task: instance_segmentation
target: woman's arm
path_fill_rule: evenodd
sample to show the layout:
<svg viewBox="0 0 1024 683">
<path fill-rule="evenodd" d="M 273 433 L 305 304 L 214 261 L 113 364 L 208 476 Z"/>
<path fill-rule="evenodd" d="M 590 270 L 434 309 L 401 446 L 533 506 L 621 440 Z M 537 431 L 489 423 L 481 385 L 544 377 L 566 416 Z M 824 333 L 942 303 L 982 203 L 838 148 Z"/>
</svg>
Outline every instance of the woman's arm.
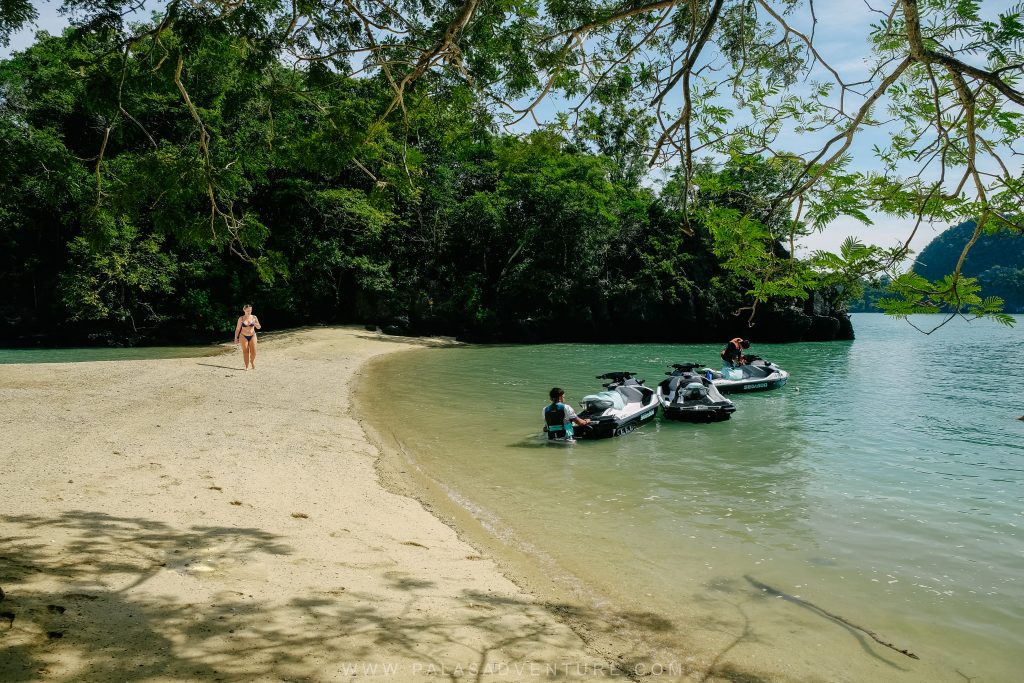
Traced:
<svg viewBox="0 0 1024 683">
<path fill-rule="evenodd" d="M 254 326 L 255 329 L 257 330 L 261 329 L 261 325 L 257 316 L 253 316 Z"/>
<path fill-rule="evenodd" d="M 236 326 L 234 334 L 234 343 L 238 344 L 242 320 L 242 317 L 239 317 Z"/>
</svg>

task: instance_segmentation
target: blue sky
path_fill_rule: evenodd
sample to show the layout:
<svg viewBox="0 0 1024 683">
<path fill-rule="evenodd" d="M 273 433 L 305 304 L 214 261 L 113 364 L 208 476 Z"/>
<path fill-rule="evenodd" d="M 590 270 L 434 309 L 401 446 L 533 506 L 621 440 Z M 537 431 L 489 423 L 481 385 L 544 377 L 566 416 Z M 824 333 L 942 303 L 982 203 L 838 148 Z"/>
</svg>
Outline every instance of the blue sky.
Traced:
<svg viewBox="0 0 1024 683">
<path fill-rule="evenodd" d="M 866 73 L 867 64 L 869 24 L 881 16 L 870 7 L 884 8 L 888 0 L 819 0 L 814 4 L 817 23 L 815 30 L 817 46 L 822 55 L 845 77 Z M 838 218 L 825 231 L 804 239 L 799 250 L 805 252 L 817 249 L 837 249 L 847 236 L 855 235 L 865 242 L 892 247 L 909 237 L 913 222 L 874 215 L 875 225 L 865 226 L 852 218 Z M 57 11 L 59 3 L 37 2 L 39 17 L 34 27 L 16 34 L 7 50 L 0 48 L 0 58 L 30 45 L 36 30 L 59 32 L 68 22 Z M 869 170 L 872 164 L 871 145 L 887 143 L 882 133 L 871 132 L 856 139 L 852 151 L 858 169 Z M 949 226 L 945 224 L 925 225 L 920 228 L 911 245 L 918 252 L 933 238 Z M 805 151 L 814 147 L 814 140 L 790 136 L 779 141 L 781 145 L 793 151 Z M 994 17 L 998 11 L 1006 11 L 1013 3 L 1009 0 L 984 0 L 983 15 Z M 792 20 L 806 30 L 811 29 L 807 11 Z M 557 104 L 553 101 L 540 111 L 541 116 L 553 116 Z M 159 8 L 167 3 L 147 2 L 147 8 Z"/>
</svg>

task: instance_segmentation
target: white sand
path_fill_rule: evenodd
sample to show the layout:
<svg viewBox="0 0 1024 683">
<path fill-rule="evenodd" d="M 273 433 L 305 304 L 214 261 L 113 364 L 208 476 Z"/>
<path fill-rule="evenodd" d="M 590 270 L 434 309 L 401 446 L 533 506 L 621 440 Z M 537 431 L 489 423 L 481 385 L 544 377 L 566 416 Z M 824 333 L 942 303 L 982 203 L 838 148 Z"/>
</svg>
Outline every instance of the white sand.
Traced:
<svg viewBox="0 0 1024 683">
<path fill-rule="evenodd" d="M 383 488 L 374 467 L 378 454 L 356 421 L 349 394 L 353 376 L 370 357 L 411 347 L 406 343 L 354 328 L 309 329 L 261 340 L 256 372 L 241 372 L 241 354 L 187 359 L 0 366 L 0 584 L 7 596 L 0 603 L 0 680 L 4 681 L 497 680 L 591 679 L 609 671 L 605 658 L 589 649 L 572 629 L 502 575 L 496 567 L 413 500 Z"/>
</svg>

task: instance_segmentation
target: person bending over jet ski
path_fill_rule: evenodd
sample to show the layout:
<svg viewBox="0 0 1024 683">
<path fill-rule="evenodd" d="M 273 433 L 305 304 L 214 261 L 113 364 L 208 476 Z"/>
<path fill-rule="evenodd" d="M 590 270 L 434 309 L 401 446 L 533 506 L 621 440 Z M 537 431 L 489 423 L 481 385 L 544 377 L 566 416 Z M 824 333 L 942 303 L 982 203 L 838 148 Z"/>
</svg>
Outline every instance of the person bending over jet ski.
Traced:
<svg viewBox="0 0 1024 683">
<path fill-rule="evenodd" d="M 590 424 L 590 420 L 578 417 L 572 407 L 564 402 L 564 390 L 555 386 L 549 393 L 551 403 L 543 409 L 543 415 L 549 439 L 574 439 L 573 426 L 584 427 Z"/>
<path fill-rule="evenodd" d="M 720 353 L 723 360 L 723 367 L 726 365 L 731 368 L 744 364 L 746 361 L 743 355 L 743 350 L 750 348 L 750 341 L 738 337 L 729 341 Z"/>
</svg>

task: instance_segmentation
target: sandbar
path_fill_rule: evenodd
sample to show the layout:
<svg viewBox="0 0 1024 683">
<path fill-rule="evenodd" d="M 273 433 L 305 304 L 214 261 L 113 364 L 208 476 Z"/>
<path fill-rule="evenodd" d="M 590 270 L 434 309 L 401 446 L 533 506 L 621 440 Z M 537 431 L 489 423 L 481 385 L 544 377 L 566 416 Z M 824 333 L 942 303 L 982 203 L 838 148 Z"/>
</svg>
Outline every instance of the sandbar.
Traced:
<svg viewBox="0 0 1024 683">
<path fill-rule="evenodd" d="M 375 466 L 381 454 L 362 430 L 352 399 L 353 382 L 366 362 L 381 355 L 443 341 L 396 338 L 351 327 L 305 328 L 261 339 L 257 371 L 243 372 L 240 354 L 162 360 L 0 365 L 0 589 L 0 681 L 104 681 L 583 680 L 622 676 L 615 655 L 587 643 L 581 630 L 505 576 L 499 567 L 416 501 L 384 485 Z"/>
</svg>

